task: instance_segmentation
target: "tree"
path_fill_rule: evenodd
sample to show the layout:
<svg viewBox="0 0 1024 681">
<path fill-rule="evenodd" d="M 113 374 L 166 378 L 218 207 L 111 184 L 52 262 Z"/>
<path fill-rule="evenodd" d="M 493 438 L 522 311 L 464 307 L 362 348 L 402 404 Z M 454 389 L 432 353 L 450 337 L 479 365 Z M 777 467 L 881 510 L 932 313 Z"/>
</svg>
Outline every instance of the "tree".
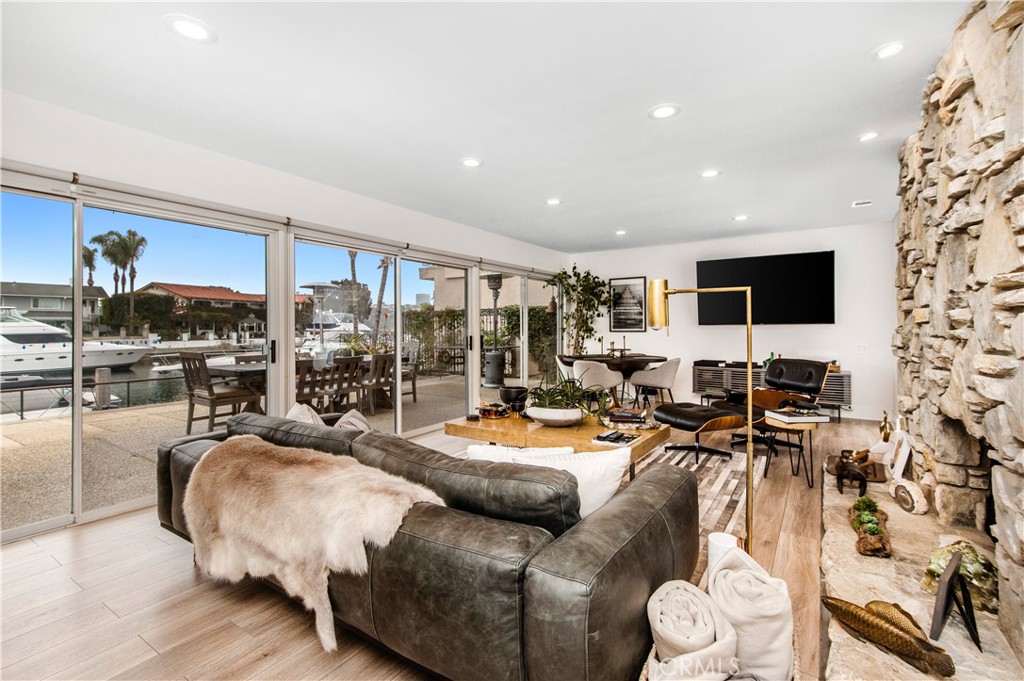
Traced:
<svg viewBox="0 0 1024 681">
<path fill-rule="evenodd" d="M 127 263 L 129 267 L 130 286 L 129 309 L 129 317 L 134 325 L 135 307 L 135 282 L 137 274 L 135 264 L 142 256 L 148 243 L 147 239 L 138 234 L 135 230 L 129 229 L 122 238 L 122 246 L 124 255 L 127 259 Z"/>
<path fill-rule="evenodd" d="M 353 315 L 364 319 L 369 319 L 371 310 L 372 294 L 366 284 L 355 284 L 347 279 L 331 280 L 330 282 L 338 286 L 337 297 L 340 312 Z"/>
<path fill-rule="evenodd" d="M 382 314 L 383 300 L 389 269 L 392 262 L 392 258 L 388 256 L 381 257 L 379 267 L 382 271 L 380 287 L 378 291 L 376 311 L 372 337 L 372 344 L 376 347 L 378 339 Z"/>
<path fill-rule="evenodd" d="M 87 285 L 91 287 L 94 285 L 94 279 L 93 275 L 96 268 L 96 256 L 98 252 L 97 249 L 88 247 L 83 245 L 82 250 L 83 267 L 89 272 Z"/>
<path fill-rule="evenodd" d="M 98 245 L 100 254 L 103 259 L 113 266 L 113 280 L 114 284 L 113 295 L 117 295 L 119 291 L 119 287 L 121 260 L 121 254 L 118 245 L 122 236 L 118 231 L 111 230 L 106 233 L 94 236 L 90 239 L 90 243 Z"/>
<path fill-rule="evenodd" d="M 357 285 L 356 260 L 358 254 L 358 250 L 348 250 L 348 254 L 350 258 L 351 280 L 353 287 L 353 303 L 352 307 L 353 321 L 352 336 L 358 335 L 358 310 L 356 297 Z"/>
<path fill-rule="evenodd" d="M 597 318 L 603 316 L 602 309 L 610 304 L 611 300 L 608 281 L 595 276 L 588 270 L 580 272 L 574 263 L 571 271 L 562 270 L 546 282 L 549 285 L 557 285 L 560 289 L 563 301 L 562 315 L 564 331 L 569 354 L 577 355 L 584 353 L 586 341 L 596 336 L 594 323 Z"/>
</svg>

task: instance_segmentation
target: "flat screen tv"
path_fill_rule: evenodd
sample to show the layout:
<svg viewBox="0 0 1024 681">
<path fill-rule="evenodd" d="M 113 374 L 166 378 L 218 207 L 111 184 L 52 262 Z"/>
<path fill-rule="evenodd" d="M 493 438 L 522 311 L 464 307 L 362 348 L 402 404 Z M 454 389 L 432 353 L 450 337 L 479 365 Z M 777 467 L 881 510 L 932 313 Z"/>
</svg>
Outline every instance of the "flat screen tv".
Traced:
<svg viewBox="0 0 1024 681">
<path fill-rule="evenodd" d="M 697 288 L 744 286 L 752 286 L 752 320 L 754 324 L 835 324 L 834 279 L 834 251 L 813 252 L 702 261 L 696 262 Z M 698 324 L 703 325 L 722 325 L 745 324 L 745 295 L 741 292 L 698 294 Z"/>
</svg>

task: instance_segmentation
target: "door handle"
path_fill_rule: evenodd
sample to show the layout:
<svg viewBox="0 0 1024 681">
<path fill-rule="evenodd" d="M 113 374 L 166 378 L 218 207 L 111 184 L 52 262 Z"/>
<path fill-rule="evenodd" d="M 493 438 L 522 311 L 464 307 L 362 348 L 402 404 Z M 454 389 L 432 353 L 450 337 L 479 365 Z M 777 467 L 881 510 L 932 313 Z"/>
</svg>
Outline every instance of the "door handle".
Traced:
<svg viewBox="0 0 1024 681">
<path fill-rule="evenodd" d="M 270 347 L 269 360 L 271 364 L 276 363 L 276 340 L 270 340 Z"/>
</svg>

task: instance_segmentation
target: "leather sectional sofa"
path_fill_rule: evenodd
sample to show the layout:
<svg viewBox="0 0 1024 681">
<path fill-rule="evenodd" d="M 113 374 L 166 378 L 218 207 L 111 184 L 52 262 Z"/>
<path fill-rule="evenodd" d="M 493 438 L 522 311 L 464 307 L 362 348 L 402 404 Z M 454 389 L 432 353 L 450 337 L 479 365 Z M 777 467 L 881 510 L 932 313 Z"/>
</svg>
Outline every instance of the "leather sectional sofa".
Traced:
<svg viewBox="0 0 1024 681">
<path fill-rule="evenodd" d="M 525 465 L 461 460 L 388 434 L 311 425 L 252 413 L 231 417 L 225 431 L 194 435 L 162 443 L 158 452 L 158 514 L 163 527 L 189 539 L 181 504 L 191 471 L 204 452 L 230 435 L 253 434 L 278 445 L 307 447 L 355 458 L 361 462 L 425 485 L 445 500 L 447 507 L 421 503 L 413 506 L 391 543 L 384 549 L 368 548 L 369 574 L 330 574 L 329 589 L 336 619 L 436 674 L 453 679 L 613 679 L 636 679 L 652 645 L 646 610 L 647 599 L 664 581 L 690 578 L 698 555 L 698 509 L 695 477 L 674 465 L 653 464 L 602 507 L 580 522 L 576 478 L 564 471 Z"/>
</svg>

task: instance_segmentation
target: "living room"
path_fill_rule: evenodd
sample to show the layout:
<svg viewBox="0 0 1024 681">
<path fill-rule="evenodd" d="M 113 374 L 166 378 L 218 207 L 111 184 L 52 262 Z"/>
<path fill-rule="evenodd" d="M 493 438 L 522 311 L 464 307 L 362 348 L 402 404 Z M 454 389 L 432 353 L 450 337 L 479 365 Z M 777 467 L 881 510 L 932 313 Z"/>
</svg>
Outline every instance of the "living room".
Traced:
<svg viewBox="0 0 1024 681">
<path fill-rule="evenodd" d="M 589 101 L 599 119 L 570 148 L 601 147 L 600 141 L 590 136 L 615 122 L 625 109 L 637 108 L 637 125 L 647 126 L 628 142 L 635 145 L 634 158 L 622 160 L 615 175 L 603 176 L 599 149 L 579 158 L 552 150 L 546 157 L 530 145 L 523 154 L 544 162 L 544 172 L 505 168 L 526 136 L 519 126 L 532 126 L 540 149 L 553 142 L 537 121 L 546 110 L 543 91 L 556 88 L 559 78 L 526 68 L 488 104 L 492 120 L 511 115 L 493 108 L 503 98 L 530 99 L 516 89 L 539 78 L 537 101 L 517 110 L 515 121 L 496 126 L 508 137 L 500 147 L 495 140 L 478 138 L 460 142 L 431 131 L 447 110 L 475 97 L 473 90 L 484 82 L 448 76 L 436 65 L 431 78 L 402 92 L 388 92 L 387 80 L 409 63 L 411 54 L 378 54 L 379 73 L 359 61 L 359 70 L 367 72 L 354 77 L 350 72 L 347 88 L 362 84 L 379 108 L 399 106 L 403 99 L 428 101 L 428 110 L 406 115 L 380 111 L 392 126 L 408 128 L 399 138 L 410 157 L 416 157 L 416 166 L 403 166 L 402 149 L 381 147 L 379 157 L 367 156 L 371 142 L 357 143 L 336 130 L 354 124 L 355 118 L 336 124 L 298 97 L 284 96 L 296 113 L 288 122 L 261 109 L 262 102 L 254 94 L 248 119 L 225 114 L 237 130 L 218 139 L 209 107 L 210 91 L 231 91 L 225 79 L 238 62 L 217 63 L 216 78 L 197 84 L 199 105 L 180 98 L 165 110 L 157 100 L 147 100 L 148 88 L 160 81 L 165 67 L 146 67 L 146 59 L 138 59 L 134 70 L 119 71 L 101 55 L 86 71 L 89 75 L 72 86 L 56 49 L 44 59 L 24 45 L 53 27 L 53 41 L 96 19 L 96 34 L 117 39 L 116 17 L 108 27 L 87 12 L 62 16 L 57 9 L 4 8 L 4 188 L 101 202 L 137 195 L 139 204 L 166 210 L 169 216 L 187 206 L 194 220 L 207 211 L 235 212 L 241 221 L 263 219 L 279 226 L 272 239 L 278 242 L 268 259 L 268 297 L 291 298 L 294 261 L 287 245 L 293 226 L 340 246 L 376 244 L 426 260 L 477 261 L 479 271 L 504 265 L 523 276 L 533 272 L 542 277 L 573 265 L 607 279 L 621 277 L 667 278 L 672 287 L 696 286 L 696 262 L 737 257 L 823 251 L 835 251 L 835 324 L 786 326 L 758 325 L 753 328 L 753 357 L 756 362 L 771 356 L 802 357 L 841 365 L 854 378 L 851 407 L 841 412 L 843 425 L 854 429 L 821 441 L 837 445 L 849 436 L 856 450 L 871 444 L 862 433 L 874 431 L 885 410 L 894 421 L 936 398 L 933 383 L 911 390 L 906 356 L 893 347 L 909 313 L 927 306 L 918 290 L 910 297 L 919 305 L 899 307 L 908 300 L 905 291 L 896 291 L 893 278 L 904 272 L 908 249 L 898 250 L 894 243 L 904 243 L 906 228 L 900 224 L 901 201 L 896 192 L 907 191 L 898 156 L 904 141 L 923 127 L 921 95 L 928 79 L 957 33 L 961 17 L 972 10 L 968 3 L 923 3 L 917 10 L 898 9 L 896 2 L 866 22 L 875 31 L 856 40 L 842 36 L 843 50 L 862 41 L 865 68 L 890 68 L 892 62 L 878 61 L 870 53 L 886 41 L 910 37 L 904 54 L 893 59 L 911 58 L 908 70 L 879 88 L 905 83 L 901 103 L 843 133 L 849 138 L 843 147 L 831 146 L 815 158 L 831 158 L 830 162 L 801 170 L 787 163 L 784 146 L 773 146 L 766 156 L 749 129 L 761 126 L 794 148 L 819 146 L 798 124 L 783 124 L 790 112 L 781 103 L 783 97 L 764 107 L 764 114 L 728 120 L 710 138 L 732 129 L 747 143 L 711 158 L 686 156 L 701 130 L 680 131 L 696 117 L 686 91 L 686 78 L 677 76 L 670 94 L 651 91 L 649 85 L 619 92 L 609 88 L 622 74 L 593 73 Z M 696 401 L 690 368 L 696 360 L 742 361 L 748 353 L 741 327 L 698 325 L 696 305 L 691 296 L 672 297 L 669 332 L 649 329 L 641 333 L 614 333 L 603 319 L 588 352 L 603 350 L 611 341 L 648 354 L 682 358 L 673 388 L 678 402 Z M 207 14 L 198 5 L 181 11 L 202 16 L 221 34 L 217 43 L 192 46 L 160 27 L 159 59 L 179 60 L 185 73 L 201 72 L 212 50 L 231 48 L 233 28 L 223 23 L 229 15 Z M 414 678 L 419 673 L 388 661 L 387 652 L 359 647 L 365 667 L 347 668 L 363 678 Z M 345 32 L 355 51 L 370 51 L 370 28 L 376 21 L 383 36 L 388 22 L 418 15 L 403 5 L 370 11 L 371 5 L 357 6 L 370 13 L 360 37 Z M 76 92 L 81 85 L 137 91 L 137 107 L 132 111 L 124 102 L 99 104 Z M 72 545 L 91 534 L 118 532 L 102 528 L 102 520 L 52 535 Z M 543 24 L 538 15 L 522 14 L 508 30 L 509 54 L 531 42 L 515 35 L 512 29 Z M 344 140 L 323 157 L 289 152 L 289 143 L 309 154 L 318 137 L 336 134 Z M 345 70 L 339 65 L 324 68 L 316 78 L 304 73 L 298 80 L 304 87 L 329 89 L 331 77 Z M 483 14 L 459 16 L 457 8 L 443 8 L 444 18 L 453 22 L 450 35 L 469 29 Z M 824 121 L 849 101 L 815 101 L 817 113 L 811 116 L 830 129 L 821 134 L 833 135 L 833 125 Z M 680 101 L 683 111 L 663 121 L 647 115 L 649 108 L 664 101 Z M 74 674 L 96 678 L 114 676 L 133 666 L 78 667 Z M 1003 450 L 1012 452 L 1014 435 L 1009 421 L 994 423 L 983 441 L 996 442 L 996 429 L 1008 438 Z M 850 177 L 855 155 L 870 155 L 871 178 Z M 794 87 L 783 70 L 760 73 L 777 91 Z M 310 679 L 343 672 L 318 656 L 319 671 L 310 668 L 298 675 Z M 281 389 L 268 400 L 268 413 L 283 415 L 291 405 Z M 266 71 L 266 81 L 292 93 L 289 71 Z M 721 96 L 722 107 L 757 109 L 742 93 Z M 741 5 L 718 17 L 700 15 L 727 27 L 746 11 Z M 161 651 L 188 639 L 182 631 L 167 633 L 156 648 Z M 654 173 L 638 161 L 665 149 L 677 160 L 670 166 L 663 155 L 651 163 Z M 124 659 L 144 659 L 148 652 L 125 642 Z M 218 631 L 226 651 L 240 641 L 235 631 Z M 199 670 L 206 673 L 244 676 L 243 667 Z M 666 195 L 674 182 L 683 198 L 666 209 Z M 129 520 L 129 531 L 145 532 L 147 515 Z M 269 601 L 268 612 L 291 612 L 291 605 L 282 601 Z M 837 210 L 822 212 L 820 204 L 842 198 L 842 218 Z M 1006 10 L 1007 2 L 980 11 L 1002 16 L 1019 10 Z M 478 155 L 483 164 L 474 168 L 458 165 L 461 158 Z M 574 129 L 569 111 L 557 114 L 568 121 L 557 128 L 561 135 Z M 822 8 L 806 8 L 823 27 L 828 14 Z M 404 199 L 379 178 L 390 176 L 406 193 Z M 614 13 L 594 21 L 603 31 L 616 21 Z M 473 409 L 480 393 L 479 385 L 468 390 L 468 408 Z M 516 205 L 528 191 L 536 193 L 534 207 Z M 361 167 L 380 184 L 373 190 L 359 176 Z M 620 100 L 606 114 L 605 98 L 636 99 L 625 105 Z M 551 185 L 540 189 L 526 174 L 544 176 Z M 858 135 L 878 128 L 880 139 L 859 141 Z M 209 639 L 205 660 L 216 656 L 216 636 Z M 311 642 L 297 637 L 285 657 Z M 32 637 L 15 643 L 23 659 Z M 565 24 L 566 16 L 552 17 L 551 31 Z M 125 9 L 135 26 L 142 8 Z M 869 208 L 851 208 L 851 202 L 870 198 Z M 606 193 L 613 203 L 586 205 Z M 40 604 L 59 598 L 55 593 L 39 594 Z M 579 175 L 590 184 L 568 184 L 570 175 Z M 175 8 L 150 11 L 156 21 Z M 366 646 L 347 633 L 340 635 L 354 646 Z M 28 69 L 20 59 L 37 59 L 37 69 Z M 151 40 L 145 36 L 131 36 L 131 46 Z M 468 370 L 480 372 L 481 358 L 476 356 Z M 1011 245 L 1020 259 L 1019 230 Z M 287 318 L 282 301 L 275 313 L 281 321 Z M 290 377 L 285 373 L 272 380 L 283 386 Z M 878 94 L 862 94 L 882 108 Z M 871 83 L 861 72 L 850 82 Z M 1019 84 L 1008 100 L 1019 103 Z M 700 173 L 713 168 L 721 172 L 712 178 Z M 800 16 L 800 8 L 788 8 L 789 18 Z M 788 168 L 788 174 L 775 169 L 776 159 Z M 792 291 L 794 304 L 800 305 L 801 291 Z M 241 615 L 251 625 L 259 613 Z M 416 177 L 432 177 L 437 183 L 418 182 Z M 292 126 L 289 133 L 270 133 L 278 128 Z M 83 620 L 67 620 L 68 631 Z M 612 157 L 623 152 L 618 146 L 607 153 Z M 1021 376 L 1011 367 L 1001 375 Z M 994 354 L 1013 358 L 1012 349 Z M 1003 307 L 1019 317 L 1019 307 Z M 1008 332 L 1021 335 L 1018 327 L 1007 326 Z M 891 9 L 902 24 L 885 15 Z M 897 400 L 897 396 L 911 396 L 915 402 Z M 686 440 L 685 434 L 674 433 L 673 440 Z M 331 176 L 331 166 L 346 166 Z M 514 73 L 515 65 L 497 64 Z M 765 70 L 785 68 L 774 62 Z M 978 463 L 964 464 L 972 472 Z M 97 565 L 104 559 L 97 548 Z M 694 215 L 686 216 L 689 201 Z"/>
</svg>

